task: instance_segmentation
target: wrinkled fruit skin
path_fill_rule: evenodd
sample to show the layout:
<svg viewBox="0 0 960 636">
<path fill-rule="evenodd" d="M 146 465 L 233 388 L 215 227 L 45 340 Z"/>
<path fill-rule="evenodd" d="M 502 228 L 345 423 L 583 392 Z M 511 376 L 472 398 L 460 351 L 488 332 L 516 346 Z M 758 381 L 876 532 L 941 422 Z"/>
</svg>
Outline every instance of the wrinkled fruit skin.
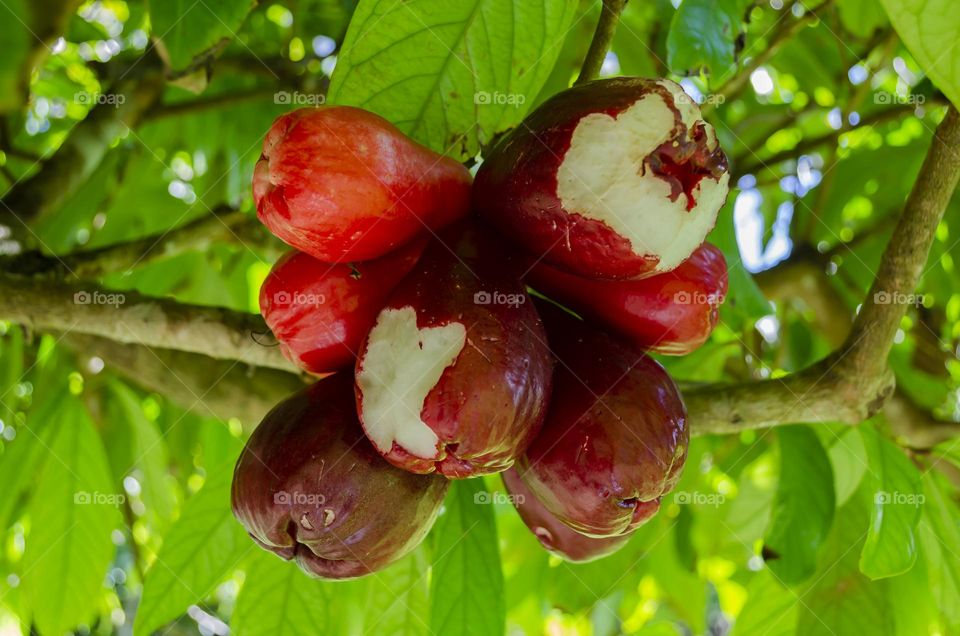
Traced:
<svg viewBox="0 0 960 636">
<path fill-rule="evenodd" d="M 323 380 L 282 402 L 269 413 L 247 442 L 233 474 L 232 505 L 234 514 L 257 543 L 285 559 L 294 559 L 304 571 L 319 578 L 340 579 L 357 577 L 379 570 L 413 550 L 429 532 L 443 500 L 449 482 L 436 476 L 417 475 L 395 468 L 383 460 L 365 437 L 356 417 L 351 391 L 352 379 L 347 372 Z"/>
<path fill-rule="evenodd" d="M 686 457 L 689 440 L 685 408 L 676 386 L 661 366 L 636 349 L 558 309 L 538 304 L 552 349 L 558 360 L 554 378 L 554 395 L 540 434 L 516 463 L 516 470 L 527 486 L 551 513 L 575 530 L 592 537 L 613 537 L 633 530 L 655 514 L 662 496 L 671 490 L 679 479 Z"/>
<path fill-rule="evenodd" d="M 534 266 L 528 277 L 529 285 L 573 310 L 580 315 L 628 338 L 639 348 L 667 355 L 685 355 L 695 350 L 707 340 L 719 321 L 719 308 L 726 296 L 728 285 L 727 267 L 722 251 L 706 242 L 675 270 L 644 279 L 618 281 L 589 279 L 566 273 L 541 263 Z"/>
<path fill-rule="evenodd" d="M 519 278 L 519 265 L 504 249 L 504 241 L 477 223 L 462 223 L 429 244 L 414 270 L 397 287 L 362 346 L 356 369 L 358 410 L 366 433 L 389 462 L 418 474 L 436 471 L 453 479 L 500 472 L 511 465 L 538 431 L 549 400 L 552 364 L 542 324 Z"/>
<path fill-rule="evenodd" d="M 563 270 L 589 278 L 622 279 L 652 275 L 673 269 L 689 256 L 712 228 L 729 191 L 727 163 L 712 127 L 701 119 L 699 109 L 674 81 L 634 78 L 614 78 L 585 83 L 555 95 L 535 110 L 497 145 L 478 171 L 472 193 L 472 207 L 530 253 Z"/>
<path fill-rule="evenodd" d="M 285 357 L 305 371 L 316 374 L 324 374 L 353 365 L 357 351 L 392 290 L 414 266 L 426 243 L 424 238 L 374 260 L 348 264 L 327 264 L 301 252 L 291 251 L 276 263 L 261 288 L 259 300 L 262 315 L 279 342 Z"/>
<path fill-rule="evenodd" d="M 362 109 L 343 106 L 298 109 L 277 119 L 265 138 L 262 156 L 256 167 L 252 186 L 259 219 L 280 239 L 295 248 L 325 262 L 336 263 L 376 259 L 428 229 L 437 229 L 467 214 L 471 176 L 464 166 L 412 141 L 386 120 Z"/>
<path fill-rule="evenodd" d="M 592 538 L 577 532 L 562 522 L 549 512 L 530 490 L 526 487 L 514 468 L 501 473 L 504 485 L 523 521 L 546 550 L 570 562 L 588 562 L 614 553 L 629 541 L 631 533 L 607 538 Z"/>
</svg>

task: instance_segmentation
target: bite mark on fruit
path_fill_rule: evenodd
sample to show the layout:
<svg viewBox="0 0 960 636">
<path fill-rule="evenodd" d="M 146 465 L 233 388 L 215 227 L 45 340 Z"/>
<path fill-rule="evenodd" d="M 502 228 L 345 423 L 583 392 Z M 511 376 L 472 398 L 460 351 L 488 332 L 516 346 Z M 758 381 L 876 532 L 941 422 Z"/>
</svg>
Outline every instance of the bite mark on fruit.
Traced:
<svg viewBox="0 0 960 636">
<path fill-rule="evenodd" d="M 360 395 L 360 414 L 368 437 L 381 452 L 388 453 L 395 444 L 412 455 L 427 459 L 439 458 L 438 436 L 421 418 L 424 401 L 440 379 L 445 369 L 453 364 L 466 344 L 466 327 L 460 322 L 451 322 L 440 327 L 418 328 L 416 311 L 409 306 L 398 309 L 389 308 L 382 311 L 369 335 L 366 349 L 356 377 Z"/>
<path fill-rule="evenodd" d="M 660 258 L 656 271 L 669 271 L 681 263 L 702 241 L 714 224 L 716 212 L 727 198 L 729 176 L 725 159 L 711 126 L 702 120 L 695 104 L 673 82 L 660 82 L 663 91 L 648 93 L 615 116 L 600 112 L 587 115 L 578 122 L 557 172 L 557 195 L 566 210 L 588 219 L 604 223 L 629 242 L 634 253 L 641 256 L 651 255 Z"/>
</svg>

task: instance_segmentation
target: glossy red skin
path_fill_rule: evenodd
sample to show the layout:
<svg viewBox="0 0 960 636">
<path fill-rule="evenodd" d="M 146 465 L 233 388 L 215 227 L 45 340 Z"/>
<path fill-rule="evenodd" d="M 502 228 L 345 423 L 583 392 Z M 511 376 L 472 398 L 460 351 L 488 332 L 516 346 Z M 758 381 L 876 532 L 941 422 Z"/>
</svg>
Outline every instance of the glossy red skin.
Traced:
<svg viewBox="0 0 960 636">
<path fill-rule="evenodd" d="M 294 251 L 288 253 L 276 263 L 261 287 L 260 296 L 261 314 L 276 337 L 286 358 L 304 370 L 316 374 L 328 373 L 352 365 L 361 344 L 391 292 L 416 263 L 426 243 L 426 239 L 420 239 L 374 260 L 350 264 L 330 264 L 322 262 L 305 253 Z"/>
<path fill-rule="evenodd" d="M 515 469 L 511 468 L 501 474 L 504 485 L 520 517 L 546 550 L 570 562 L 586 562 L 595 560 L 614 553 L 629 541 L 632 533 L 606 538 L 595 538 L 584 535 L 572 529 L 547 510 L 531 491 L 525 486 Z"/>
<path fill-rule="evenodd" d="M 557 357 L 553 397 L 541 432 L 516 463 L 516 470 L 527 486 L 551 513 L 578 532 L 597 538 L 618 536 L 636 528 L 658 512 L 661 497 L 672 489 L 679 478 L 686 458 L 689 437 L 685 408 L 676 385 L 659 364 L 635 348 L 553 306 L 538 305 L 546 327 L 552 350 Z"/>
<path fill-rule="evenodd" d="M 429 229 L 437 229 L 467 215 L 471 177 L 466 167 L 411 140 L 389 122 L 373 113 L 347 106 L 298 109 L 277 119 L 265 138 L 262 156 L 255 169 L 253 191 L 259 219 L 282 241 L 325 262 L 335 263 L 376 259 Z"/>
<path fill-rule="evenodd" d="M 418 328 L 441 327 L 455 320 L 465 324 L 468 342 L 425 399 L 420 418 L 439 436 L 437 458 L 416 457 L 395 443 L 384 457 L 395 465 L 416 473 L 438 472 L 448 478 L 465 478 L 499 472 L 511 466 L 540 429 L 550 396 L 552 364 L 543 325 L 520 280 L 521 262 L 506 251 L 504 241 L 477 222 L 466 222 L 449 229 L 430 242 L 416 267 L 399 285 L 385 307 L 390 308 L 414 307 Z M 480 291 L 516 294 L 525 298 L 525 303 L 515 306 L 500 304 L 477 305 L 473 295 Z M 356 390 L 358 409 L 363 422 L 363 396 L 358 386 Z M 357 362 L 358 371 L 362 368 L 365 343 Z"/>
<path fill-rule="evenodd" d="M 669 355 L 684 355 L 695 350 L 706 341 L 719 321 L 719 308 L 727 292 L 728 280 L 726 263 L 722 251 L 705 242 L 685 261 L 674 270 L 644 279 L 618 281 L 589 279 L 566 273 L 541 263 L 534 266 L 527 279 L 531 286 L 579 314 L 628 338 L 641 349 Z"/>
<path fill-rule="evenodd" d="M 448 485 L 447 480 L 433 475 L 416 475 L 396 468 L 383 460 L 364 435 L 356 416 L 349 373 L 341 373 L 320 381 L 277 405 L 265 418 L 248 441 L 238 461 L 233 477 L 232 512 L 260 546 L 288 560 L 294 559 L 302 569 L 313 576 L 330 579 L 356 578 L 383 568 L 413 550 L 428 533 L 438 513 Z"/>
<path fill-rule="evenodd" d="M 472 192 L 472 207 L 483 217 L 530 252 L 558 268 L 585 277 L 609 279 L 623 279 L 652 275 L 660 259 L 654 255 L 640 255 L 633 252 L 630 242 L 605 223 L 566 211 L 557 193 L 557 172 L 570 145 L 572 134 L 583 117 L 595 113 L 604 113 L 614 118 L 650 92 L 660 92 L 671 104 L 673 98 L 666 89 L 648 79 L 621 77 L 594 81 L 576 86 L 551 97 L 501 140 L 479 168 Z M 691 191 L 699 181 L 682 175 L 690 170 L 674 170 L 666 157 L 653 170 L 667 179 L 674 194 Z M 693 163 L 704 165 L 693 172 L 701 177 L 710 172 L 716 175 L 727 169 L 722 151 L 710 156 L 694 153 Z"/>
</svg>

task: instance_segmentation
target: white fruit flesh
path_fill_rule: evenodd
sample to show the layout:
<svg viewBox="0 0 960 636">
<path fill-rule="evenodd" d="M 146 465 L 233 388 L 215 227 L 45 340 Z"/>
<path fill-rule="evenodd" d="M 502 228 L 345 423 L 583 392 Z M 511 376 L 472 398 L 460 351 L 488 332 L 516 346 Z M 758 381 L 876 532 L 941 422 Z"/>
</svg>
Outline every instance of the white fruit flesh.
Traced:
<svg viewBox="0 0 960 636">
<path fill-rule="evenodd" d="M 593 113 L 581 119 L 573 133 L 570 146 L 561 163 L 557 175 L 557 194 L 566 210 L 606 224 L 630 242 L 633 252 L 639 255 L 656 255 L 659 259 L 656 271 L 673 270 L 699 246 L 714 225 L 717 213 L 724 203 L 728 192 L 729 174 L 725 173 L 717 180 L 706 175 L 694 190 L 695 207 L 688 212 L 686 193 L 670 200 L 671 188 L 665 179 L 643 168 L 645 160 L 660 145 L 670 140 L 674 124 L 674 112 L 659 93 L 651 92 L 614 118 L 604 113 Z M 661 80 L 660 84 L 675 96 L 674 103 L 685 125 L 691 130 L 700 120 L 699 109 L 676 83 Z M 708 143 L 711 149 L 716 148 L 717 140 L 713 128 L 706 124 Z"/>
<path fill-rule="evenodd" d="M 416 311 L 411 306 L 398 309 L 389 308 L 382 310 L 370 334 L 356 378 L 360 394 L 360 415 L 366 434 L 381 452 L 388 453 L 395 443 L 410 454 L 427 459 L 436 458 L 438 437 L 420 417 L 425 398 L 435 386 L 446 368 L 455 362 L 466 342 L 466 328 L 457 321 L 440 327 L 418 329 Z"/>
</svg>

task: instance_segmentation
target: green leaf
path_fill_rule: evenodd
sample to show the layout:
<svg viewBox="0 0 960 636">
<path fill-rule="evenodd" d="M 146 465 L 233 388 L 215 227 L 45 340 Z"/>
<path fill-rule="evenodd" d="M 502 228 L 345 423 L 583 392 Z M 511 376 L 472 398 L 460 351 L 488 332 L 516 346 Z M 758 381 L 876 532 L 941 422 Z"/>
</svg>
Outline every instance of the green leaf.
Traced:
<svg viewBox="0 0 960 636">
<path fill-rule="evenodd" d="M 148 634 L 183 613 L 189 606 L 207 597 L 248 552 L 258 548 L 247 536 L 242 527 L 233 517 L 230 507 L 230 492 L 233 462 L 211 469 L 203 487 L 185 503 L 179 519 L 174 523 L 164 537 L 162 546 L 153 564 L 145 577 L 142 598 L 134 624 L 135 634 Z"/>
<path fill-rule="evenodd" d="M 416 0 L 402 3 L 394 0 L 361 0 L 352 20 L 331 81 L 329 97 L 333 103 L 363 107 L 385 117 L 410 136 L 437 151 L 459 158 L 471 157 L 497 133 L 519 124 L 549 75 L 571 25 L 577 3 L 573 0 L 545 0 L 539 3 L 520 0 Z"/>
<path fill-rule="evenodd" d="M 234 37 L 255 3 L 251 0 L 163 0 L 148 3 L 154 38 L 159 39 L 171 67 L 176 71 L 188 67 L 195 57 Z"/>
<path fill-rule="evenodd" d="M 334 628 L 345 618 L 341 612 L 335 611 L 334 600 L 342 607 L 344 585 L 325 582 L 309 577 L 293 562 L 288 562 L 269 552 L 257 549 L 251 556 L 250 562 L 231 622 L 233 631 L 244 636 L 309 636 L 315 634 L 340 633 Z"/>
<path fill-rule="evenodd" d="M 828 456 L 815 433 L 805 426 L 789 426 L 778 429 L 780 453 L 780 477 L 771 520 L 764 544 L 765 557 L 772 572 L 784 583 L 796 583 L 810 576 L 815 570 L 817 553 L 831 525 L 835 504 L 832 470 Z"/>
<path fill-rule="evenodd" d="M 859 428 L 850 428 L 838 436 L 830 446 L 829 455 L 835 479 L 836 503 L 838 507 L 844 505 L 849 498 L 858 488 L 868 467 L 867 453 Z"/>
<path fill-rule="evenodd" d="M 366 579 L 367 589 L 363 633 L 391 634 L 397 636 L 418 636 L 431 634 L 430 629 L 429 581 L 428 577 L 429 563 L 425 550 L 422 545 L 418 550 L 386 569 Z"/>
<path fill-rule="evenodd" d="M 881 436 L 870 425 L 861 427 L 869 459 L 869 481 L 873 494 L 870 526 L 860 560 L 860 570 L 873 580 L 903 573 L 911 568 L 916 560 L 917 546 L 915 533 L 922 511 L 923 494 L 920 473 L 899 447 Z"/>
<path fill-rule="evenodd" d="M 684 0 L 672 17 L 667 40 L 668 67 L 676 73 L 683 74 L 696 71 L 704 67 L 714 76 L 734 65 L 734 42 L 740 30 L 738 6 L 736 0 Z"/>
<path fill-rule="evenodd" d="M 23 67 L 28 62 L 29 51 L 34 38 L 29 29 L 30 18 L 26 0 L 7 0 L 0 5 L 0 40 L 3 44 L 4 53 L 0 58 L 0 113 L 18 109 L 25 96 L 29 74 Z"/>
<path fill-rule="evenodd" d="M 957 62 L 955 47 L 960 37 L 960 12 L 956 12 L 955 0 L 880 0 L 894 28 L 922 69 L 945 95 L 956 105 L 960 105 L 960 66 Z"/>
<path fill-rule="evenodd" d="M 793 636 L 796 632 L 797 611 L 800 598 L 796 592 L 780 584 L 769 572 L 764 570 L 755 574 L 747 587 L 747 600 L 736 619 L 731 636 L 752 636 L 758 634 L 769 636 Z"/>
<path fill-rule="evenodd" d="M 460 636 L 485 636 L 505 633 L 504 587 L 493 507 L 475 496 L 485 488 L 483 479 L 454 481 L 445 502 L 446 510 L 438 520 L 433 532 L 435 536 L 434 559 L 431 587 L 431 630 L 438 635 L 452 634 Z"/>
<path fill-rule="evenodd" d="M 954 629 L 960 627 L 960 510 L 950 496 L 948 488 L 944 480 L 931 471 L 923 476 L 924 491 L 927 498 L 923 510 L 923 516 L 920 526 L 921 541 L 929 575 L 927 586 L 934 599 L 937 606 L 941 608 L 944 617 Z"/>
<path fill-rule="evenodd" d="M 888 22 L 882 6 L 874 0 L 841 0 L 836 4 L 842 25 L 855 36 L 863 38 L 870 37 L 876 30 L 885 26 Z"/>
<path fill-rule="evenodd" d="M 55 415 L 56 434 L 52 439 L 28 509 L 31 524 L 23 565 L 25 593 L 36 625 L 42 634 L 62 634 L 93 617 L 103 586 L 103 580 L 115 551 L 110 533 L 122 522 L 117 508 L 122 504 L 122 497 L 111 490 L 110 471 L 101 441 L 83 404 L 68 395 L 61 395 Z"/>
<path fill-rule="evenodd" d="M 864 540 L 864 529 L 869 517 L 868 502 L 873 495 L 865 482 L 859 490 L 837 513 L 835 522 L 821 552 L 816 576 L 808 587 L 798 592 L 803 601 L 800 605 L 796 633 L 805 636 L 836 636 L 840 634 L 893 634 L 894 622 L 889 595 L 888 580 L 871 581 L 859 571 L 858 554 Z"/>
<path fill-rule="evenodd" d="M 129 449 L 132 462 L 123 472 L 138 471 L 138 481 L 141 487 L 141 498 L 148 512 L 153 515 L 156 523 L 161 528 L 172 519 L 176 505 L 172 478 L 169 474 L 169 461 L 166 444 L 155 423 L 149 420 L 144 413 L 139 397 L 130 388 L 118 381 L 113 381 L 109 383 L 113 398 L 109 406 L 116 406 L 108 411 L 113 417 L 123 418 L 129 430 Z"/>
</svg>

